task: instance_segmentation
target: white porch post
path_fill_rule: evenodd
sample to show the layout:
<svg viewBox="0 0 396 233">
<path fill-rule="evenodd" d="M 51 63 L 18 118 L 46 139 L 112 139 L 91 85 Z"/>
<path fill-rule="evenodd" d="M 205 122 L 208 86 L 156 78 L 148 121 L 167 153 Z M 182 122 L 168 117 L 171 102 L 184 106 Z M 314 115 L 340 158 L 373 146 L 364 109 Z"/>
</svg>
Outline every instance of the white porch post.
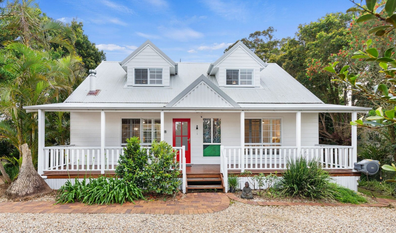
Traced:
<svg viewBox="0 0 396 233">
<path fill-rule="evenodd" d="M 105 170 L 105 113 L 102 109 L 101 114 L 101 174 L 104 174 Z"/>
<path fill-rule="evenodd" d="M 163 141 L 164 141 L 164 113 L 162 110 L 160 113 L 160 140 Z"/>
<path fill-rule="evenodd" d="M 301 112 L 296 112 L 296 142 L 297 152 L 297 156 L 300 156 L 301 154 Z"/>
<path fill-rule="evenodd" d="M 38 173 L 39 175 L 43 175 L 44 165 L 45 157 L 44 159 L 45 153 L 44 155 L 45 139 L 45 111 L 40 109 L 38 111 Z"/>
<path fill-rule="evenodd" d="M 240 134 L 241 152 L 241 167 L 242 167 L 241 171 L 244 172 L 245 167 L 244 163 L 245 157 L 244 151 L 245 135 L 245 113 L 243 110 L 240 114 Z"/>
<path fill-rule="evenodd" d="M 351 128 L 351 146 L 353 147 L 352 152 L 352 164 L 349 166 L 354 167 L 353 163 L 357 162 L 357 127 L 356 125 L 352 125 Z M 357 112 L 352 112 L 352 121 L 356 121 L 357 119 Z"/>
</svg>

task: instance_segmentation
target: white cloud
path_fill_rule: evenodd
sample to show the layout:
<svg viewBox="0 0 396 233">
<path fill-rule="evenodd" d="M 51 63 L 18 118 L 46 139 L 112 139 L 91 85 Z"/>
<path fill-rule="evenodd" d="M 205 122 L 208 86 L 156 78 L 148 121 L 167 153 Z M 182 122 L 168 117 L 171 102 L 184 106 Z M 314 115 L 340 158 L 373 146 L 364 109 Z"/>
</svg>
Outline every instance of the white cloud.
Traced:
<svg viewBox="0 0 396 233">
<path fill-rule="evenodd" d="M 240 2 L 232 1 L 212 0 L 203 0 L 203 2 L 210 10 L 224 18 L 229 19 L 241 20 L 245 20 L 248 14 L 248 13 L 244 4 Z"/>
<path fill-rule="evenodd" d="M 120 25 L 123 26 L 127 26 L 128 24 L 122 21 L 117 18 L 111 18 L 107 19 L 108 21 L 114 24 Z"/>
<path fill-rule="evenodd" d="M 190 28 L 185 28 L 181 29 L 177 28 L 173 28 L 159 27 L 159 29 L 163 35 L 169 38 L 180 41 L 186 41 L 191 39 L 195 39 L 203 37 L 203 34 Z"/>
<path fill-rule="evenodd" d="M 131 45 L 133 46 L 124 46 L 132 50 L 134 50 L 138 48 L 139 47 L 135 46 Z"/>
<path fill-rule="evenodd" d="M 132 45 L 122 46 L 114 44 L 99 44 L 95 46 L 100 50 L 111 51 L 124 51 L 128 53 L 129 53 L 136 49 L 137 47 Z"/>
<path fill-rule="evenodd" d="M 160 37 L 156 35 L 147 34 L 139 32 L 136 32 L 137 35 L 144 38 L 151 39 L 156 39 Z"/>
<path fill-rule="evenodd" d="M 198 52 L 194 49 L 191 49 L 186 52 L 190 53 L 194 53 Z"/>
<path fill-rule="evenodd" d="M 71 23 L 72 20 L 73 22 L 73 18 L 69 17 L 63 17 L 56 20 L 59 21 L 63 23 Z M 81 21 L 83 20 L 78 20 Z"/>
<path fill-rule="evenodd" d="M 146 0 L 144 1 L 151 5 L 155 7 L 168 7 L 168 2 L 164 0 Z"/>
<path fill-rule="evenodd" d="M 117 18 L 112 18 L 106 17 L 108 18 L 91 18 L 90 21 L 96 24 L 109 24 L 109 23 L 123 26 L 127 26 L 128 25 L 127 23 L 122 21 Z"/>
<path fill-rule="evenodd" d="M 201 50 L 211 50 L 211 51 L 215 50 L 224 49 L 230 46 L 231 45 L 233 44 L 231 43 L 226 43 L 222 42 L 224 43 L 214 43 L 213 45 L 209 46 L 200 46 L 196 49 Z"/>
<path fill-rule="evenodd" d="M 100 1 L 106 6 L 111 8 L 117 11 L 126 13 L 131 14 L 133 14 L 134 13 L 132 9 L 131 9 L 126 6 L 119 4 L 116 3 L 109 0 L 104 0 Z"/>
</svg>

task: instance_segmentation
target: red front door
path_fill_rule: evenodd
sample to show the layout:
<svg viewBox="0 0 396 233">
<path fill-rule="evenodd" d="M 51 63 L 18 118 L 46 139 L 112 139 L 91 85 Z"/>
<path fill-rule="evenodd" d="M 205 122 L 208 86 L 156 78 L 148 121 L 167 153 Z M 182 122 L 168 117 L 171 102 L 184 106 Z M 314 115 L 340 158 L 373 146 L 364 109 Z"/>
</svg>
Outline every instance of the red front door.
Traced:
<svg viewBox="0 0 396 233">
<path fill-rule="evenodd" d="M 174 147 L 178 147 L 185 146 L 185 149 L 186 163 L 191 163 L 191 155 L 190 151 L 191 147 L 190 142 L 190 119 L 173 119 L 173 145 Z M 179 157 L 177 157 L 177 158 L 179 162 Z"/>
</svg>

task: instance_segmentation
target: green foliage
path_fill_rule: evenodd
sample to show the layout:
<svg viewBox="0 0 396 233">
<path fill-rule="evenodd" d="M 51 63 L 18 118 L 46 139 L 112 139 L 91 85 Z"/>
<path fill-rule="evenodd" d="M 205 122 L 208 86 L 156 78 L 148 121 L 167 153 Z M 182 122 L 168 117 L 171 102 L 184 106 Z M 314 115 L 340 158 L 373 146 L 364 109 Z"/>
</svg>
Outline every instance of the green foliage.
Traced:
<svg viewBox="0 0 396 233">
<path fill-rule="evenodd" d="M 153 142 L 150 153 L 147 153 L 146 149 L 140 147 L 140 141 L 136 136 L 127 140 L 127 145 L 124 149 L 124 155 L 120 156 L 119 163 L 116 169 L 116 174 L 121 178 L 129 182 L 136 184 L 137 187 L 142 189 L 146 194 L 151 192 L 159 194 L 173 194 L 178 191 L 180 184 L 178 177 L 180 173 L 178 169 L 173 169 L 178 167 L 178 163 L 174 160 L 176 153 L 170 145 L 165 142 Z"/>
<path fill-rule="evenodd" d="M 11 181 L 12 181 L 18 177 L 19 171 L 19 166 L 15 165 L 11 163 L 6 163 L 8 164 L 3 164 L 4 166 L 4 168 L 9 177 L 10 177 Z M 1 176 L 1 171 L 0 174 Z"/>
<path fill-rule="evenodd" d="M 18 150 L 20 145 L 27 142 L 32 151 L 33 163 L 37 161 L 37 114 L 28 113 L 22 108 L 25 106 L 61 102 L 68 97 L 72 90 L 80 84 L 89 69 L 95 68 L 105 57 L 103 51 L 99 51 L 84 33 L 82 23 L 73 22 L 69 26 L 47 17 L 33 0 L 26 0 L 18 1 L 7 2 L 5 7 L 1 8 L 0 35 L 0 97 L 1 101 L 0 114 L 4 119 L 0 123 L 0 134 L 7 139 L 10 144 Z M 47 125 L 46 134 L 47 144 L 52 145 L 68 144 L 69 140 L 69 113 L 46 114 Z"/>
<path fill-rule="evenodd" d="M 365 102 L 370 106 L 374 106 L 377 109 L 370 116 L 362 118 L 350 123 L 353 125 L 370 128 L 388 128 L 389 132 L 389 141 L 392 145 L 396 143 L 396 135 L 394 125 L 396 122 L 395 114 L 396 110 L 396 96 L 395 92 L 396 76 L 396 60 L 394 56 L 394 43 L 396 23 L 395 6 L 396 2 L 392 0 L 385 1 L 367 1 L 366 6 L 356 5 L 353 10 L 360 13 L 360 17 L 351 24 L 351 36 L 350 51 L 345 54 L 353 54 L 352 59 L 346 62 L 335 57 L 336 62 L 331 64 L 326 70 L 335 70 L 336 72 L 331 72 L 335 82 L 345 86 L 350 86 L 354 92 L 365 98 Z M 393 159 L 396 160 L 396 151 L 393 146 Z"/>
<path fill-rule="evenodd" d="M 330 198 L 332 197 L 332 191 L 330 188 L 330 176 L 327 172 L 322 169 L 318 162 L 313 160 L 307 162 L 306 158 L 297 158 L 296 161 L 292 161 L 288 163 L 288 167 L 283 175 L 283 179 L 281 181 L 281 185 L 282 193 L 289 196 L 315 199 Z"/>
<path fill-rule="evenodd" d="M 334 183 L 331 183 L 329 188 L 333 190 L 333 195 L 334 199 L 340 202 L 344 203 L 359 204 L 363 203 L 367 203 L 367 202 L 366 198 L 365 198 L 352 190 L 346 188 Z"/>
<path fill-rule="evenodd" d="M 231 189 L 232 187 L 235 190 L 237 187 L 239 183 L 239 177 L 237 175 L 233 175 L 231 173 L 228 177 L 228 183 Z"/>
<path fill-rule="evenodd" d="M 117 203 L 122 204 L 128 201 L 131 202 L 135 202 L 133 200 L 144 199 L 141 190 L 137 188 L 135 184 L 127 182 L 124 180 L 115 178 L 100 177 L 96 179 L 84 179 L 81 182 L 76 178 L 74 184 L 72 184 L 69 179 L 59 190 L 56 199 L 57 203 L 72 203 L 76 201 L 88 204 L 90 205 L 95 204 L 112 204 Z"/>
<path fill-rule="evenodd" d="M 379 195 L 391 196 L 396 197 L 396 185 L 395 183 L 381 182 L 374 180 L 366 181 L 368 180 L 361 180 L 359 183 L 359 187 L 361 187 L 367 190 L 369 190 L 381 194 Z"/>
<path fill-rule="evenodd" d="M 382 164 L 388 164 L 392 162 L 395 148 L 394 144 L 390 143 L 389 139 L 383 135 L 379 134 L 378 131 L 371 132 L 369 131 L 370 132 L 365 132 L 365 136 L 369 137 L 369 139 L 365 139 L 366 141 L 367 142 L 363 143 L 359 151 L 358 152 L 358 157 L 361 159 L 370 159 L 377 160 Z"/>
<path fill-rule="evenodd" d="M 266 62 L 273 62 L 276 60 L 276 56 L 280 54 L 280 47 L 283 41 L 275 39 L 273 33 L 277 31 L 272 27 L 268 27 L 268 29 L 261 31 L 257 31 L 250 34 L 248 38 L 244 38 L 240 40 L 242 42 L 250 49 L 261 59 Z M 224 51 L 227 51 L 235 45 L 239 40 L 229 47 Z"/>
</svg>

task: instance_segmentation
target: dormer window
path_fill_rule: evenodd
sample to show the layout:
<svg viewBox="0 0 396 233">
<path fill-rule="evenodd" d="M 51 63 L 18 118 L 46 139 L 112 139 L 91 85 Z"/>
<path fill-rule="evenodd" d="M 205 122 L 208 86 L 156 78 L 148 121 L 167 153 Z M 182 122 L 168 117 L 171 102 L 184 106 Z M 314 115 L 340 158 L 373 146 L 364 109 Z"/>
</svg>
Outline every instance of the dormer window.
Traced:
<svg viewBox="0 0 396 233">
<path fill-rule="evenodd" d="M 253 69 L 227 69 L 226 72 L 226 84 L 229 85 L 252 85 L 253 83 Z"/>
<path fill-rule="evenodd" d="M 135 69 L 135 84 L 140 85 L 162 85 L 162 68 L 154 68 L 142 69 L 138 68 L 140 69 Z"/>
</svg>

